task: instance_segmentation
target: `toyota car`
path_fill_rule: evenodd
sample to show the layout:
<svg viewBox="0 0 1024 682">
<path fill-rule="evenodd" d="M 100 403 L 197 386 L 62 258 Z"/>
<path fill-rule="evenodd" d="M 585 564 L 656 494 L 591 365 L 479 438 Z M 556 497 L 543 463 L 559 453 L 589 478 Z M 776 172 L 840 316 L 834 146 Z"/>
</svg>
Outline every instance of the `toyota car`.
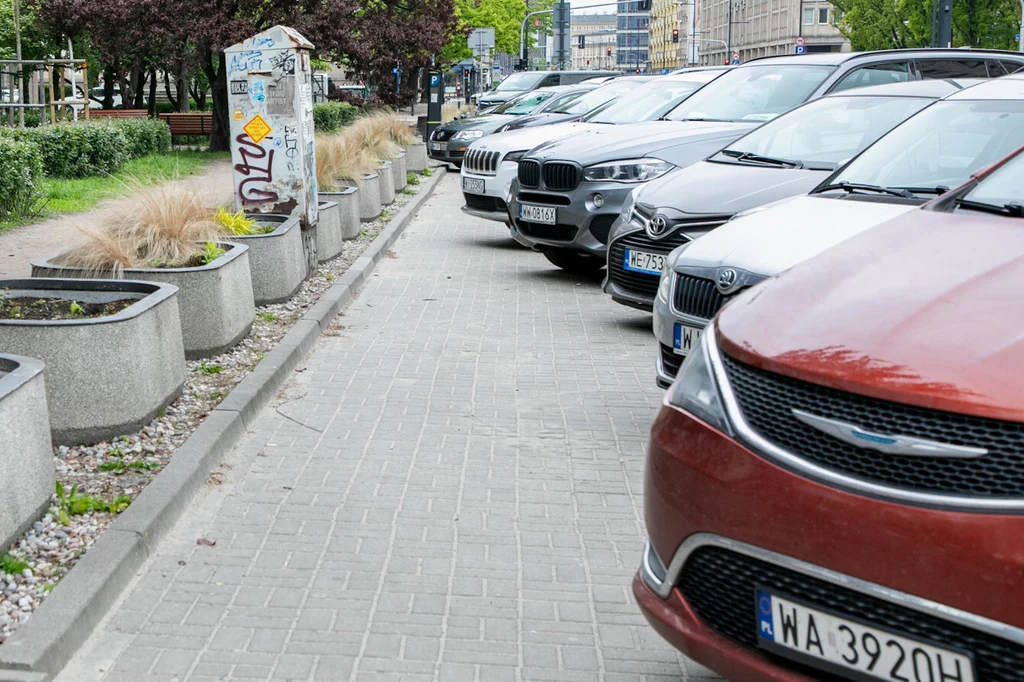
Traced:
<svg viewBox="0 0 1024 682">
<path fill-rule="evenodd" d="M 1004 63 L 1017 64 L 1024 58 L 1004 51 L 924 50 L 900 50 L 864 53 L 826 53 L 762 58 L 734 67 L 668 113 L 663 120 L 620 130 L 598 131 L 540 145 L 520 159 L 518 183 L 514 184 L 509 207 L 514 239 L 543 253 L 550 262 L 561 268 L 594 271 L 605 267 L 610 229 L 629 193 L 639 185 L 700 160 L 759 125 L 782 114 L 804 102 L 835 92 L 865 86 L 941 77 L 987 77 L 1007 73 Z M 694 125 L 719 126 L 718 135 L 706 135 L 691 129 Z"/>
<path fill-rule="evenodd" d="M 686 360 L 652 428 L 645 478 L 644 505 L 649 539 L 632 589 L 644 614 L 661 635 L 696 661 L 737 682 L 867 681 L 912 682 L 1019 682 L 1024 676 L 1024 393 L 1020 389 L 1024 359 L 1024 305 L 1019 288 L 1024 279 L 1024 157 L 1018 156 L 979 181 L 835 247 L 748 292 L 723 309 Z"/>
<path fill-rule="evenodd" d="M 610 125 L 623 125 L 655 120 L 676 106 L 704 85 L 723 73 L 727 67 L 695 69 L 681 75 L 652 78 L 621 78 L 615 84 L 639 81 L 640 86 L 631 91 L 628 97 L 618 99 L 609 105 L 598 108 L 580 122 L 558 123 L 549 126 L 535 127 L 487 136 L 471 144 L 461 171 L 463 193 L 466 204 L 462 210 L 469 214 L 491 220 L 508 223 L 509 217 L 507 204 L 512 182 L 516 175 L 518 160 L 530 149 L 542 143 Z"/>
<path fill-rule="evenodd" d="M 1024 74 L 986 81 L 946 97 L 899 125 L 807 195 L 750 210 L 701 238 L 678 248 L 668 256 L 655 302 L 654 331 L 658 344 L 656 375 L 659 385 L 666 386 L 674 379 L 681 362 L 697 344 L 705 326 L 723 305 L 751 286 L 876 225 L 906 213 L 968 180 L 971 174 L 995 162 L 1024 143 Z"/>
<path fill-rule="evenodd" d="M 837 168 L 901 122 L 945 95 L 962 90 L 962 83 L 951 80 L 931 80 L 858 88 L 812 101 L 760 127 L 701 162 L 669 174 L 636 189 L 623 207 L 623 214 L 613 226 L 609 242 L 605 290 L 616 302 L 651 311 L 666 256 L 676 247 L 709 232 L 743 210 L 808 192 Z M 975 85 L 977 79 L 963 82 Z"/>
</svg>

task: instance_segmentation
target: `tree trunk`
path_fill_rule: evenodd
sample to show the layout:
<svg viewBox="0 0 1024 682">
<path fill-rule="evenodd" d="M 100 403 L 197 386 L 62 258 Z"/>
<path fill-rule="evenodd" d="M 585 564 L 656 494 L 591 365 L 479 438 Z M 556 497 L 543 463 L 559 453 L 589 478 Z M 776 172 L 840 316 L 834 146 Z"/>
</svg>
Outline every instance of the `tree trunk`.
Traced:
<svg viewBox="0 0 1024 682">
<path fill-rule="evenodd" d="M 216 54 L 217 66 L 215 71 L 213 62 L 214 56 L 211 50 L 207 49 L 202 65 L 209 81 L 212 99 L 212 131 L 209 151 L 230 151 L 230 123 L 228 115 L 228 92 L 226 56 L 222 53 Z"/>
<path fill-rule="evenodd" d="M 103 72 L 104 76 L 104 92 L 102 106 L 103 109 L 113 109 L 114 87 L 117 79 L 117 75 L 112 67 L 106 65 Z"/>
<path fill-rule="evenodd" d="M 156 69 L 151 66 L 149 72 L 149 94 L 148 113 L 149 117 L 154 118 L 156 117 L 157 95 L 157 80 Z"/>
<path fill-rule="evenodd" d="M 175 111 L 180 111 L 178 100 L 172 95 L 170 87 L 170 80 L 169 73 L 165 71 L 163 78 L 164 88 L 165 94 Z"/>
<path fill-rule="evenodd" d="M 188 75 L 184 60 L 178 60 L 177 65 L 175 85 L 176 83 L 176 93 L 178 96 L 177 104 L 174 108 L 181 113 L 188 113 L 190 109 L 188 86 Z"/>
<path fill-rule="evenodd" d="M 132 108 L 137 109 L 145 108 L 145 91 L 146 77 L 147 73 L 139 60 L 132 66 L 133 91 L 134 99 Z"/>
</svg>

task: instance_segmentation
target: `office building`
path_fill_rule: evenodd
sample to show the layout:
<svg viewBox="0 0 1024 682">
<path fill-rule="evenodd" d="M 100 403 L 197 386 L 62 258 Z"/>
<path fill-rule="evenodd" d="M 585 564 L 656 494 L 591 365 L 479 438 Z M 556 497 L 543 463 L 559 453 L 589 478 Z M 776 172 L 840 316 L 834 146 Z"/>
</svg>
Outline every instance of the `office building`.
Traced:
<svg viewBox="0 0 1024 682">
<path fill-rule="evenodd" d="M 617 15 L 613 13 L 595 14 L 573 13 L 571 17 L 570 39 L 571 53 L 571 70 L 615 70 L 617 66 L 616 58 L 617 52 Z M 581 36 L 583 41 L 581 46 Z"/>
<path fill-rule="evenodd" d="M 648 27 L 650 11 L 650 0 L 629 0 L 622 2 L 618 2 L 617 13 L 617 46 L 616 61 L 617 69 L 625 71 L 634 70 L 646 70 L 648 66 L 648 44 L 649 38 Z"/>
<path fill-rule="evenodd" d="M 649 56 L 650 68 L 654 73 L 678 68 L 686 63 L 685 48 L 686 43 L 684 39 L 685 33 L 684 15 L 685 7 L 677 0 L 653 0 L 650 16 L 649 29 Z M 672 42 L 675 36 L 676 42 Z"/>
</svg>

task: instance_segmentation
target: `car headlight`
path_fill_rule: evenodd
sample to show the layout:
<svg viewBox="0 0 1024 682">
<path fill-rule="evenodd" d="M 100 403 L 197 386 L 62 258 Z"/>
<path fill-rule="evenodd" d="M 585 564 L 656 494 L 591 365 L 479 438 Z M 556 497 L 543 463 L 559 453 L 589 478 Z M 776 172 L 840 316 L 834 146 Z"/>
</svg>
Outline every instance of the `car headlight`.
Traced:
<svg viewBox="0 0 1024 682">
<path fill-rule="evenodd" d="M 587 167 L 584 171 L 584 178 L 589 181 L 645 182 L 652 180 L 664 174 L 675 167 L 671 163 L 658 159 L 632 159 L 598 164 Z"/>
<path fill-rule="evenodd" d="M 482 137 L 485 133 L 481 130 L 463 130 L 458 132 L 453 136 L 452 140 L 467 140 L 476 139 Z"/>
<path fill-rule="evenodd" d="M 669 261 L 666 257 L 662 273 L 660 277 L 659 285 L 657 295 L 659 300 L 667 304 L 669 300 L 672 279 L 674 275 L 674 272 L 670 265 Z"/>
<path fill-rule="evenodd" d="M 714 326 L 709 324 L 704 331 L 700 345 L 684 361 L 678 373 L 676 380 L 668 392 L 667 398 L 669 403 L 686 411 L 724 433 L 733 435 L 722 403 L 716 380 L 713 375 L 708 355 L 708 339 L 714 332 Z"/>
<path fill-rule="evenodd" d="M 511 152 L 504 157 L 502 161 L 509 162 L 517 162 L 526 154 L 528 150 L 522 150 L 520 151 L 515 151 Z"/>
</svg>

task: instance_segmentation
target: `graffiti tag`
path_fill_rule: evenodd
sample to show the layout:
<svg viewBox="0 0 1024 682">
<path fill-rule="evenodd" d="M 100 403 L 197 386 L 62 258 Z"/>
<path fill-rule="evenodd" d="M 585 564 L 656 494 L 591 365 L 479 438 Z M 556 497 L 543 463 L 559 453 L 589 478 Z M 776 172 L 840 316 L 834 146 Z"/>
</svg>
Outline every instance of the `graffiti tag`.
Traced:
<svg viewBox="0 0 1024 682">
<path fill-rule="evenodd" d="M 250 50 L 233 54 L 229 70 L 232 72 L 245 72 L 251 70 L 262 70 L 263 59 L 263 55 L 262 51 L 256 50 Z"/>
<path fill-rule="evenodd" d="M 235 140 L 239 147 L 239 154 L 242 161 L 233 167 L 236 172 L 247 177 L 238 184 L 238 196 L 243 204 L 250 203 L 277 202 L 280 198 L 277 192 L 267 189 L 266 185 L 273 182 L 273 168 L 274 150 L 267 150 L 252 141 L 245 133 L 236 136 Z M 260 186 L 250 186 L 257 182 Z"/>
<path fill-rule="evenodd" d="M 273 56 L 270 59 L 272 69 L 279 70 L 285 74 L 289 74 L 293 75 L 295 72 L 295 54 L 291 52 L 281 52 Z"/>
</svg>

